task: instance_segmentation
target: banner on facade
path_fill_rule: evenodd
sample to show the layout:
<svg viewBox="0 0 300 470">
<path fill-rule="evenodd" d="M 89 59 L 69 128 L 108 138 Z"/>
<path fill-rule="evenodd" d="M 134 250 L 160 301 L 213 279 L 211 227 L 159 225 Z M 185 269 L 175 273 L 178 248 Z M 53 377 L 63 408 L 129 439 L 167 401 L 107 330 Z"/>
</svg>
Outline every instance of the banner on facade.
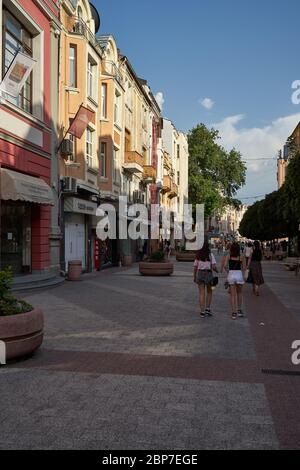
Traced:
<svg viewBox="0 0 300 470">
<path fill-rule="evenodd" d="M 18 97 L 37 61 L 22 52 L 18 52 L 8 69 L 0 85 L 0 91 L 8 94 L 16 98 Z"/>
<path fill-rule="evenodd" d="M 86 107 L 82 105 L 81 105 L 67 133 L 72 135 L 79 139 L 81 139 L 89 124 L 90 123 L 96 124 L 95 123 L 95 112 Z"/>
</svg>

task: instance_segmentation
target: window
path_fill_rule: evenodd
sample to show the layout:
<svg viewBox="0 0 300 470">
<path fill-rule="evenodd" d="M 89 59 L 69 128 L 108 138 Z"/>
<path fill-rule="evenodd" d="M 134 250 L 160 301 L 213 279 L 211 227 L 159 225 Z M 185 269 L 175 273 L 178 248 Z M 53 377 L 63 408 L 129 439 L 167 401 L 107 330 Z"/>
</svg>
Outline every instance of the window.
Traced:
<svg viewBox="0 0 300 470">
<path fill-rule="evenodd" d="M 118 165 L 118 161 L 119 151 L 118 149 L 114 147 L 113 156 L 113 182 L 116 184 L 120 183 L 119 182 Z"/>
<path fill-rule="evenodd" d="M 69 134 L 69 139 L 73 144 L 73 151 L 72 155 L 69 156 L 69 161 L 71 162 L 75 162 L 76 160 L 76 148 L 77 140 L 75 136 L 71 134 Z M 69 126 L 71 126 L 73 121 L 73 119 L 69 119 Z"/>
<path fill-rule="evenodd" d="M 88 167 L 92 168 L 93 166 L 93 161 L 94 141 L 94 131 L 89 128 L 88 128 L 86 132 L 86 155 Z"/>
<path fill-rule="evenodd" d="M 120 117 L 121 119 L 120 113 L 121 115 L 120 111 L 121 107 L 120 109 L 121 94 L 116 90 L 115 95 L 115 101 L 114 118 L 115 124 L 120 124 Z"/>
<path fill-rule="evenodd" d="M 2 75 L 4 76 L 15 56 L 18 51 L 20 51 L 32 57 L 32 36 L 18 20 L 5 9 L 3 12 L 3 42 L 4 46 L 3 57 L 3 64 Z M 17 99 L 9 95 L 7 95 L 6 99 L 27 112 L 32 113 L 32 72 L 31 74 Z"/>
<path fill-rule="evenodd" d="M 69 52 L 69 86 L 75 88 L 77 87 L 77 49 L 76 45 L 70 45 Z"/>
<path fill-rule="evenodd" d="M 104 83 L 101 88 L 101 116 L 103 119 L 107 119 L 107 85 L 108 84 Z"/>
<path fill-rule="evenodd" d="M 107 168 L 106 170 L 107 164 L 107 144 L 103 142 L 101 143 L 100 156 L 100 176 L 104 178 L 108 177 L 107 176 Z"/>
<path fill-rule="evenodd" d="M 178 170 L 177 175 L 177 184 L 179 187 L 180 183 L 180 173 Z"/>
<path fill-rule="evenodd" d="M 179 160 L 180 156 L 180 146 L 178 143 L 177 148 L 177 157 Z"/>
<path fill-rule="evenodd" d="M 91 58 L 88 59 L 87 72 L 87 93 L 89 97 L 94 98 L 96 97 L 96 88 L 95 84 L 96 72 L 96 66 L 95 62 L 93 62 Z"/>
</svg>

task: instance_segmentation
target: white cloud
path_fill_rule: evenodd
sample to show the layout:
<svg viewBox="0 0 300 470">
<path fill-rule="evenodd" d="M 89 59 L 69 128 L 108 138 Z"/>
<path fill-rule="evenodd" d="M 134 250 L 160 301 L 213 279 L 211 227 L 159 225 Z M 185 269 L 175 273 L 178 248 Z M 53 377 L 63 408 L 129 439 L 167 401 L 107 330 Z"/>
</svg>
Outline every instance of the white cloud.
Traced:
<svg viewBox="0 0 300 470">
<path fill-rule="evenodd" d="M 210 110 L 214 107 L 215 103 L 211 98 L 205 98 L 202 100 L 200 100 L 200 104 L 205 108 L 209 110 Z"/>
<path fill-rule="evenodd" d="M 163 106 L 165 102 L 164 95 L 162 92 L 158 92 L 155 97 L 156 100 L 161 110 L 162 112 L 163 110 Z"/>
<path fill-rule="evenodd" d="M 221 122 L 210 125 L 219 130 L 221 139 L 221 144 L 228 150 L 234 147 L 241 152 L 247 163 L 248 172 L 247 177 L 247 185 L 242 191 L 243 195 L 257 195 L 269 193 L 277 188 L 276 171 L 277 173 L 276 159 L 278 152 L 283 146 L 300 120 L 300 113 L 279 118 L 264 127 L 245 128 L 238 126 L 246 116 L 242 115 L 236 115 L 227 117 Z M 274 158 L 274 160 L 255 160 L 259 158 Z"/>
</svg>

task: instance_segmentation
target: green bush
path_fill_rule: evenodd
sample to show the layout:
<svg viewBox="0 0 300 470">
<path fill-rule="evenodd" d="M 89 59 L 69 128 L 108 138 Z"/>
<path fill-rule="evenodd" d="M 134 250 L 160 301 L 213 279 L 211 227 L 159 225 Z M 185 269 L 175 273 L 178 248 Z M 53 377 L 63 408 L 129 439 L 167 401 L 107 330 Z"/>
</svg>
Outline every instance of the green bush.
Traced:
<svg viewBox="0 0 300 470">
<path fill-rule="evenodd" d="M 6 316 L 15 315 L 19 314 L 26 313 L 33 310 L 32 306 L 24 301 L 20 300 L 13 296 L 11 290 L 11 286 L 13 279 L 13 275 L 11 269 L 7 269 L 0 272 L 0 316 Z"/>
<path fill-rule="evenodd" d="M 165 257 L 164 252 L 160 251 L 155 251 L 157 252 L 153 252 L 150 257 L 150 261 L 155 262 L 160 262 L 164 261 Z"/>
</svg>

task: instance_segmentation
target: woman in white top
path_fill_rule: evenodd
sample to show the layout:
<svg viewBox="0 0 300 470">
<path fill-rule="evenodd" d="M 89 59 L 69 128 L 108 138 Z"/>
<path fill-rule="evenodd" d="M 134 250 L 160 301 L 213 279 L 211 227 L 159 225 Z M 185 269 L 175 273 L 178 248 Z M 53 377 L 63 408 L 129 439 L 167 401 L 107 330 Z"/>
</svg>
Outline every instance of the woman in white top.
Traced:
<svg viewBox="0 0 300 470">
<path fill-rule="evenodd" d="M 246 264 L 248 270 L 249 266 L 249 265 L 251 257 L 253 253 L 253 248 L 251 243 L 249 242 L 246 247 L 245 252 Z"/>
<path fill-rule="evenodd" d="M 196 258 L 194 264 L 194 282 L 198 284 L 199 292 L 200 314 L 201 318 L 205 318 L 207 316 L 212 317 L 211 307 L 212 297 L 212 293 L 213 271 L 218 272 L 217 267 L 216 260 L 214 256 L 210 251 L 208 242 L 205 242 L 202 249 L 197 253 Z"/>
</svg>

